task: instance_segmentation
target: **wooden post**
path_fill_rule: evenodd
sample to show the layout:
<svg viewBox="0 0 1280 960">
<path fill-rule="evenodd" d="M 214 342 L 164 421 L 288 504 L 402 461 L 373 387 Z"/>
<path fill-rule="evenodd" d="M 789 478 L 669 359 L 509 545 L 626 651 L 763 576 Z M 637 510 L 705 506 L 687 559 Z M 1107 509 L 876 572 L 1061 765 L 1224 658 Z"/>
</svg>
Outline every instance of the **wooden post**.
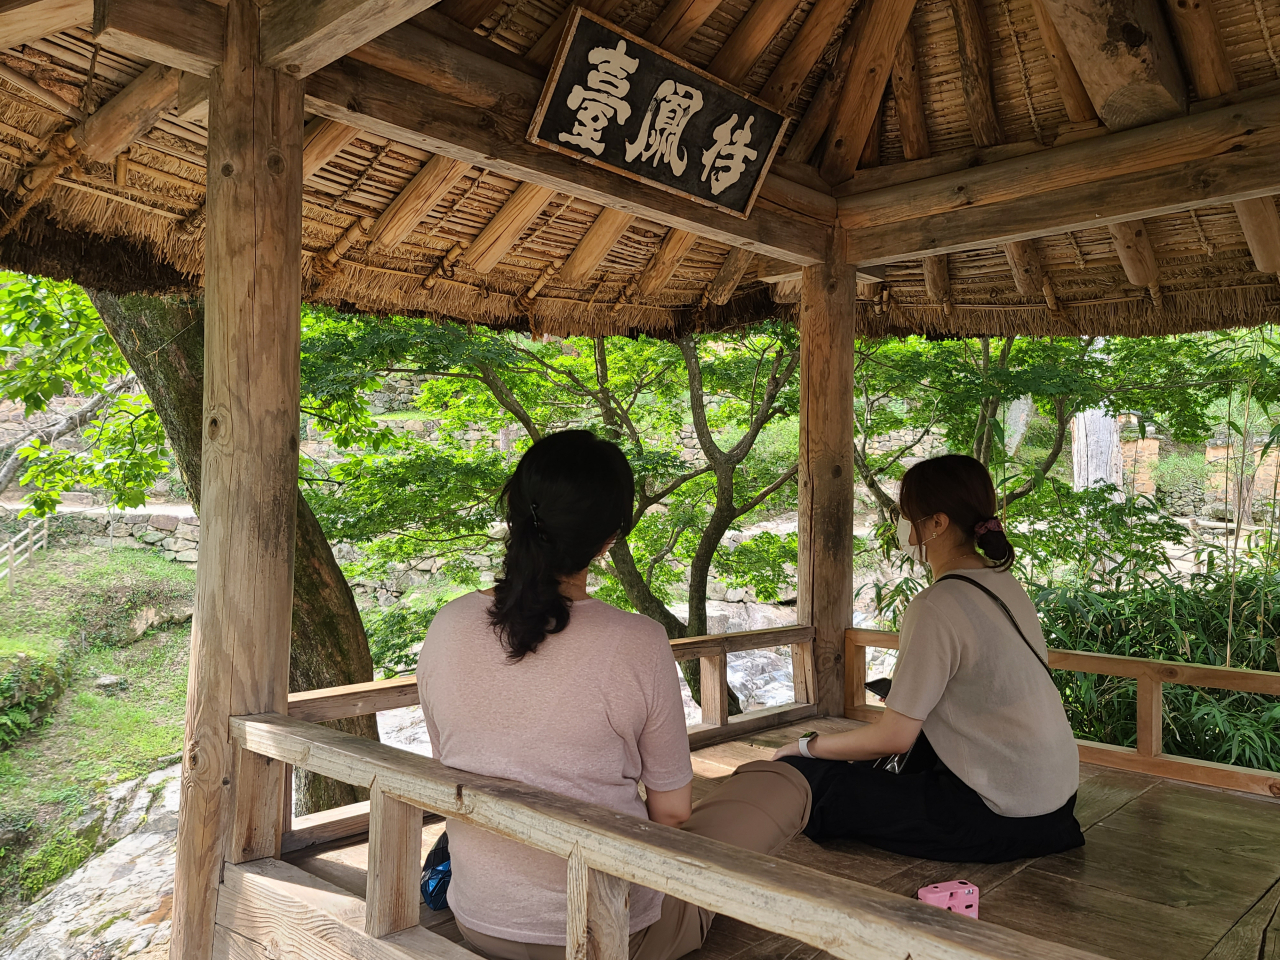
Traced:
<svg viewBox="0 0 1280 960">
<path fill-rule="evenodd" d="M 420 809 L 386 795 L 376 781 L 370 791 L 370 808 L 365 930 L 370 937 L 381 937 L 418 925 L 419 918 L 422 829 L 423 816 Z"/>
<path fill-rule="evenodd" d="M 589 868 L 575 845 L 568 859 L 567 872 L 567 929 L 566 960 L 628 960 L 628 933 L 629 916 L 628 907 L 629 883 Z"/>
<path fill-rule="evenodd" d="M 727 656 L 724 652 L 714 656 L 700 658 L 700 680 L 702 723 L 712 725 L 725 725 L 728 721 L 728 703 Z"/>
<path fill-rule="evenodd" d="M 233 0 L 227 5 L 225 61 L 211 72 L 207 195 L 205 352 L 201 510 L 201 549 L 192 640 L 170 960 L 210 960 L 222 863 L 279 855 L 284 764 L 236 748 L 229 740 L 230 716 L 287 711 L 298 461 L 303 95 L 302 82 L 260 65 L 259 14 L 255 0 Z"/>
<path fill-rule="evenodd" d="M 851 621 L 853 556 L 852 375 L 856 312 L 856 269 L 847 263 L 844 229 L 835 227 L 825 263 L 804 269 L 801 304 L 801 371 L 800 398 L 798 623 L 814 625 L 816 633 L 806 660 L 800 644 L 793 648 L 793 670 L 798 701 L 804 675 L 815 677 L 808 689 L 820 715 L 841 716 L 845 710 L 844 631 Z"/>
<path fill-rule="evenodd" d="M 14 540 L 11 539 L 8 545 L 8 576 L 7 574 L 9 593 L 12 598 L 14 591 L 15 569 L 16 565 Z"/>
<path fill-rule="evenodd" d="M 1137 678 L 1137 703 L 1136 712 L 1137 730 L 1136 747 L 1138 755 L 1146 757 L 1156 757 L 1162 754 L 1162 739 L 1163 683 L 1145 674 Z"/>
</svg>

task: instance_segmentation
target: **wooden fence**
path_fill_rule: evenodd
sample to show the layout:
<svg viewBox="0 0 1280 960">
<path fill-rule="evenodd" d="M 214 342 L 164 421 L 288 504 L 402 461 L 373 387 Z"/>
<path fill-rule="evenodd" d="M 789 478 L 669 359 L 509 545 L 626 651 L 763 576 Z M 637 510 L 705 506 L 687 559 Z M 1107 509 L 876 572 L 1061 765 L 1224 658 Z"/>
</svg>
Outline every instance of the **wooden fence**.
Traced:
<svg viewBox="0 0 1280 960">
<path fill-rule="evenodd" d="M 343 960 L 347 957 L 464 960 L 474 955 L 419 925 L 420 844 L 423 810 L 467 823 L 567 860 L 567 956 L 573 960 L 627 960 L 628 884 L 640 884 L 775 933 L 792 937 L 846 960 L 1097 960 L 1093 955 L 998 926 L 981 923 L 876 888 L 510 781 L 488 778 L 444 767 L 439 761 L 289 717 L 271 714 L 232 718 L 231 729 L 237 749 L 370 789 L 367 888 L 363 901 L 274 858 L 225 864 L 216 917 L 215 955 L 256 957 L 277 956 L 261 945 L 290 944 L 299 954 Z"/>
<path fill-rule="evenodd" d="M 28 521 L 26 529 L 0 547 L 0 579 L 7 579 L 9 594 L 13 593 L 17 567 L 24 563 L 30 563 L 37 549 L 48 549 L 49 519 L 46 515 L 40 523 Z"/>
<path fill-rule="evenodd" d="M 701 636 L 671 642 L 676 661 L 700 660 L 703 722 L 689 727 L 690 749 L 697 749 L 777 726 L 784 726 L 816 715 L 817 709 L 813 702 L 793 702 L 728 716 L 728 653 L 791 645 L 796 692 L 801 696 L 816 688 L 811 676 L 814 627 L 800 626 Z M 319 722 L 361 716 L 420 703 L 415 677 L 408 677 L 294 693 L 289 696 L 289 717 L 302 721 Z M 286 822 L 283 845 L 286 852 L 368 831 L 370 805 L 362 803 L 292 819 L 286 802 Z"/>
<path fill-rule="evenodd" d="M 1165 684 L 1181 684 L 1280 697 L 1280 673 L 1152 660 L 1073 650 L 1049 649 L 1049 664 L 1053 669 L 1137 679 L 1137 740 L 1134 748 L 1077 740 L 1081 761 L 1184 781 L 1280 798 L 1280 774 L 1246 767 L 1174 756 L 1163 753 L 1163 689 Z M 866 648 L 899 649 L 899 635 L 893 632 L 853 628 L 846 630 L 846 717 L 866 720 L 875 719 L 884 708 L 866 703 Z"/>
</svg>

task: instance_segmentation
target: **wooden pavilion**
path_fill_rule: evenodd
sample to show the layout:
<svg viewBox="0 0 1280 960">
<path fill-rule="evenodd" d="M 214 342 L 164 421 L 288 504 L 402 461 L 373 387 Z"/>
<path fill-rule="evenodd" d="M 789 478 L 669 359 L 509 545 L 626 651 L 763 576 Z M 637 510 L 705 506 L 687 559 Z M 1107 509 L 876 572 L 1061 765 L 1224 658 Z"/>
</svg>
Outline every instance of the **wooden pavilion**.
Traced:
<svg viewBox="0 0 1280 960">
<path fill-rule="evenodd" d="M 798 843 L 777 859 L 752 855 L 511 783 L 487 780 L 316 724 L 415 702 L 410 681 L 290 694 L 287 689 L 298 441 L 299 304 L 303 300 L 558 334 L 679 333 L 795 313 L 803 337 L 799 624 L 795 629 L 679 640 L 675 657 L 702 661 L 705 722 L 690 731 L 701 786 L 803 726 L 833 729 L 874 716 L 862 693 L 866 646 L 894 646 L 896 636 L 851 630 L 851 345 L 854 337 L 893 334 L 1154 334 L 1275 321 L 1280 313 L 1280 2 L 1266 0 L 587 0 L 584 9 L 551 0 L 0 0 L 0 264 L 119 292 L 205 292 L 206 316 L 202 546 L 192 659 L 171 956 L 175 958 L 467 958 L 447 917 L 419 910 L 419 847 L 439 832 L 439 815 L 463 818 L 567 859 L 570 957 L 625 960 L 627 880 L 694 901 L 720 913 L 705 958 L 893 958 L 1280 958 L 1280 778 L 1263 771 L 1179 759 L 1162 753 L 1162 685 L 1180 683 L 1280 695 L 1280 675 L 1054 651 L 1055 667 L 1137 678 L 1137 749 L 1082 743 L 1084 851 L 997 867 L 919 863 L 856 846 Z M 796 703 L 728 718 L 724 692 L 728 652 L 782 643 L 794 649 Z M 371 788 L 369 803 L 292 821 L 283 799 L 293 766 Z M 965 874 L 984 888 L 981 922 L 907 900 L 918 885 Z M 633 115 L 647 133 L 625 143 L 599 139 Z M 575 43 L 592 32 L 611 37 L 578 69 Z M 626 90 L 663 75 L 647 111 Z M 546 132 L 569 104 L 574 126 Z"/>
</svg>

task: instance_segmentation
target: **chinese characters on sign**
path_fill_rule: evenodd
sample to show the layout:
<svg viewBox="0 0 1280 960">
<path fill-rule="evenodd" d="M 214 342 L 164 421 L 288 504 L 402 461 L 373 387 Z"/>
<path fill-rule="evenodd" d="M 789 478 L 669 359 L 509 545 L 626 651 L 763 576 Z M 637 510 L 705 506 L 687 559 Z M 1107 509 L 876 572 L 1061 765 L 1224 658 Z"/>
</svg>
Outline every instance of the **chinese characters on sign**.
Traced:
<svg viewBox="0 0 1280 960">
<path fill-rule="evenodd" d="M 529 133 L 529 140 L 743 217 L 747 215 L 785 129 L 785 117 L 756 100 L 579 9 L 570 22 Z"/>
</svg>

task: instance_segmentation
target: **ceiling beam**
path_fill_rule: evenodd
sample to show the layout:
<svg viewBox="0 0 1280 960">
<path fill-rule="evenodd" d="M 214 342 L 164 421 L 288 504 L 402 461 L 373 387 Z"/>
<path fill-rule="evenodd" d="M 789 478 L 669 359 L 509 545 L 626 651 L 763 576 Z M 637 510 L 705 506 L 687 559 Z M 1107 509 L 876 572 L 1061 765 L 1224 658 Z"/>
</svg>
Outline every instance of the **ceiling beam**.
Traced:
<svg viewBox="0 0 1280 960">
<path fill-rule="evenodd" d="M 495 56 L 440 36 L 412 22 L 398 26 L 307 78 L 307 108 L 313 113 L 435 153 L 713 239 L 807 265 L 822 260 L 826 225 L 787 210 L 759 208 L 747 219 L 684 200 L 658 188 L 528 143 L 524 138 L 544 83 L 537 68 L 511 66 L 495 46 Z M 214 28 L 208 7 L 221 16 L 222 7 L 195 0 L 179 9 L 176 0 L 96 0 L 105 25 L 120 48 L 146 46 L 161 62 L 198 64 L 202 58 L 220 57 L 225 18 L 216 20 L 217 38 L 191 36 L 202 26 Z M 161 4 L 173 4 L 171 22 L 161 31 L 151 16 L 135 17 Z"/>
<path fill-rule="evenodd" d="M 830 183 L 838 183 L 848 179 L 856 168 L 866 141 L 871 131 L 901 38 L 908 25 L 915 0 L 865 0 L 866 11 L 852 55 L 850 65 L 832 115 L 828 142 L 821 169 L 823 177 Z"/>
<path fill-rule="evenodd" d="M 720 0 L 670 0 L 645 34 L 646 40 L 672 53 L 678 53 L 719 5 Z"/>
<path fill-rule="evenodd" d="M 858 264 L 889 263 L 939 252 L 954 252 L 1069 230 L 1074 230 L 1266 195 L 1280 190 L 1280 97 L 1271 97 L 1100 138 L 1084 141 L 921 181 L 840 198 L 840 217 Z"/>
<path fill-rule="evenodd" d="M 1155 251 L 1143 219 L 1110 224 L 1109 229 L 1121 264 L 1129 283 L 1149 289 L 1156 308 L 1161 307 L 1162 297 L 1160 286 L 1160 270 Z"/>
<path fill-rule="evenodd" d="M 272 0 L 261 8 L 261 57 L 267 67 L 284 71 L 296 77 L 304 77 L 431 6 L 437 0 Z"/>
<path fill-rule="evenodd" d="M 471 30 L 478 28 L 498 4 L 498 0 L 442 0 L 436 6 L 437 11 L 447 16 Z"/>
<path fill-rule="evenodd" d="M 707 68 L 708 72 L 730 84 L 738 86 L 751 71 L 760 55 L 786 23 L 796 5 L 796 0 L 754 0 L 750 8 L 715 55 Z"/>
<path fill-rule="evenodd" d="M 475 272 L 482 274 L 489 273 L 518 240 L 525 230 L 540 214 L 556 191 L 531 182 L 526 182 L 519 185 L 467 249 L 463 262 Z"/>
<path fill-rule="evenodd" d="M 661 244 L 641 273 L 638 280 L 638 294 L 643 297 L 654 296 L 665 287 L 672 277 L 680 262 L 699 238 L 694 234 L 678 230 L 670 230 Z"/>
<path fill-rule="evenodd" d="M 9 49 L 76 27 L 91 24 L 93 17 L 93 0 L 3 0 L 0 4 L 0 50 Z"/>
<path fill-rule="evenodd" d="M 952 311 L 951 292 L 951 284 L 948 259 L 946 254 L 923 257 L 922 266 L 924 283 L 927 295 L 935 302 L 941 305 L 946 315 L 950 315 Z"/>
<path fill-rule="evenodd" d="M 379 216 L 369 232 L 369 247 L 372 252 L 388 253 L 407 239 L 432 210 L 472 168 L 470 164 L 437 155 L 429 158 L 415 176 Z"/>
<path fill-rule="evenodd" d="M 836 56 L 824 75 L 800 122 L 794 128 L 783 156 L 786 160 L 801 163 L 809 162 L 829 124 L 844 87 L 867 15 L 870 3 L 860 3 L 847 26 Z"/>
<path fill-rule="evenodd" d="M 892 83 L 904 160 L 910 161 L 928 157 L 931 152 L 917 63 L 915 40 L 909 25 L 903 35 L 896 53 L 892 71 Z"/>
<path fill-rule="evenodd" d="M 143 59 L 164 63 L 207 78 L 214 68 L 222 63 L 225 44 L 226 8 L 204 0 L 94 0 L 93 30 L 97 41 L 113 50 Z"/>
<path fill-rule="evenodd" d="M 704 291 L 702 305 L 704 309 L 710 305 L 723 305 L 727 303 L 739 284 L 746 271 L 755 260 L 757 255 L 741 248 L 731 248 L 726 258 L 716 276 Z"/>
<path fill-rule="evenodd" d="M 1277 212 L 1277 205 L 1273 195 L 1235 202 L 1234 207 L 1257 271 L 1268 273 L 1280 273 L 1280 216 Z"/>
<path fill-rule="evenodd" d="M 1042 0 L 1043 6 L 1056 29 L 1103 124 L 1115 132 L 1161 121 L 1187 113 L 1187 93 L 1175 49 L 1159 7 L 1150 0 Z"/>
<path fill-rule="evenodd" d="M 320 116 L 309 122 L 304 130 L 303 141 L 303 180 L 305 181 L 314 175 L 348 145 L 358 132 L 355 128 Z"/>
<path fill-rule="evenodd" d="M 996 110 L 992 84 L 990 48 L 984 10 L 980 0 L 950 0 L 950 8 L 958 39 L 958 58 L 961 71 L 961 84 L 972 136 L 976 147 L 994 147 L 1004 140 Z"/>
<path fill-rule="evenodd" d="M 605 207 L 601 211 L 572 252 L 557 276 L 559 284 L 565 286 L 577 286 L 586 282 L 616 243 L 627 230 L 633 218 L 631 214 Z"/>
</svg>

